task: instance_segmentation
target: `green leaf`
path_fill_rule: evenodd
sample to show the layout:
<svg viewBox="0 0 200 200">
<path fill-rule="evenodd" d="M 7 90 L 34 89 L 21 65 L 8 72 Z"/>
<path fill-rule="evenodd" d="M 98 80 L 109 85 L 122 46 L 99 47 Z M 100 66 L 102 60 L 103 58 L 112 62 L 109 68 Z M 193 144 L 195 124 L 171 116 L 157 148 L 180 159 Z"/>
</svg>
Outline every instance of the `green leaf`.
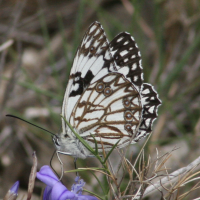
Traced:
<svg viewBox="0 0 200 200">
<path fill-rule="evenodd" d="M 94 171 L 90 171 L 94 177 L 95 177 L 101 188 L 105 196 L 107 195 L 107 190 L 106 192 L 105 185 L 101 183 L 103 182 L 99 180 L 97 176 L 92 172 Z"/>
<path fill-rule="evenodd" d="M 95 138 L 92 134 L 89 134 L 93 137 L 95 144 L 95 150 L 97 156 L 98 154 L 98 149 L 97 142 Z"/>
<path fill-rule="evenodd" d="M 89 167 L 91 168 L 84 168 L 72 170 L 66 171 L 64 172 L 66 173 L 76 172 L 89 171 L 87 170 L 96 171 L 94 170 L 98 171 L 96 170 L 101 171 L 108 171 L 108 170 L 104 168 L 92 167 L 93 168 Z"/>
<path fill-rule="evenodd" d="M 94 149 L 78 134 L 75 132 L 73 128 L 67 120 L 61 115 L 61 116 L 65 121 L 67 125 L 68 125 L 71 130 L 80 141 L 92 154 L 96 156 Z"/>
<path fill-rule="evenodd" d="M 97 197 L 102 200 L 103 200 L 105 199 L 96 194 L 90 191 L 84 189 L 84 191 L 85 191 Z"/>
</svg>

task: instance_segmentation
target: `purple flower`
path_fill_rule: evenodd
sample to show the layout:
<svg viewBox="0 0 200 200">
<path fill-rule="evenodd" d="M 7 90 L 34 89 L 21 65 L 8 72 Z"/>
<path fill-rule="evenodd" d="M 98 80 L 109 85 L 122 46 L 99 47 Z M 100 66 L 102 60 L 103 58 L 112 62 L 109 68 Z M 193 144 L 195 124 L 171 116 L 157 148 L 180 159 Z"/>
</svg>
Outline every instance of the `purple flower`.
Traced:
<svg viewBox="0 0 200 200">
<path fill-rule="evenodd" d="M 82 178 L 79 182 L 79 178 L 81 178 L 77 176 L 75 179 L 75 184 L 72 185 L 72 189 L 71 191 L 75 193 L 75 198 L 72 200 L 97 200 L 97 198 L 93 196 L 86 195 L 82 195 L 83 188 L 82 188 L 85 184 L 85 183 Z"/>
<path fill-rule="evenodd" d="M 19 181 L 16 181 L 10 189 L 6 194 L 4 198 L 5 199 L 15 200 L 17 198 L 19 185 Z"/>
<path fill-rule="evenodd" d="M 82 188 L 85 184 L 86 183 L 82 180 L 79 181 L 79 177 L 76 177 L 75 182 L 77 183 L 72 185 L 72 190 L 70 191 L 62 184 L 58 178 L 53 172 L 49 166 L 43 166 L 37 174 L 37 178 L 43 182 L 47 185 L 44 192 L 43 196 L 43 200 L 67 200 L 65 199 L 72 200 L 98 200 L 97 198 L 92 196 L 86 195 L 82 195 Z"/>
<path fill-rule="evenodd" d="M 10 192 L 16 195 L 17 195 L 19 186 L 19 181 L 16 181 L 13 185 L 10 190 Z"/>
</svg>

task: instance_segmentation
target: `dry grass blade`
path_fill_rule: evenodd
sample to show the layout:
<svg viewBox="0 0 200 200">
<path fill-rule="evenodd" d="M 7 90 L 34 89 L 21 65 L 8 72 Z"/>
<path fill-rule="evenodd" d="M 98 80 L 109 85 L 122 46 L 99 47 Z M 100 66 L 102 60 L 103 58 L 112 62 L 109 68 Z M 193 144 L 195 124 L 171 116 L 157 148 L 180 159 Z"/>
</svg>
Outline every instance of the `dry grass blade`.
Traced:
<svg viewBox="0 0 200 200">
<path fill-rule="evenodd" d="M 0 52 L 4 51 L 5 50 L 10 47 L 13 43 L 14 41 L 11 39 L 10 39 L 1 45 L 0 46 Z"/>
<path fill-rule="evenodd" d="M 179 196 L 178 200 L 181 200 L 187 196 L 192 192 L 200 188 L 199 183 L 200 185 L 200 183 L 199 181 L 196 185 L 195 183 L 195 187 L 194 185 L 190 190 Z M 195 200 L 199 200 L 200 198 L 200 197 L 196 199 L 192 199 Z"/>
<path fill-rule="evenodd" d="M 104 172 L 101 170 L 96 169 L 92 168 L 88 168 L 87 167 L 83 168 L 78 168 L 78 170 L 85 171 L 87 170 L 99 172 L 109 177 L 114 181 L 114 177 L 113 179 L 112 175 L 107 174 L 109 173 Z M 68 172 L 75 172 L 73 171 L 65 171 Z"/>
<path fill-rule="evenodd" d="M 29 180 L 28 189 L 27 200 L 30 200 L 32 195 L 35 183 L 36 174 L 37 170 L 37 157 L 35 152 L 34 151 L 32 156 L 33 158 L 33 164 L 30 175 Z"/>
<path fill-rule="evenodd" d="M 183 176 L 185 179 L 185 175 L 187 178 L 190 174 L 190 171 L 197 167 L 199 164 L 200 166 L 200 157 L 199 157 L 187 166 L 177 170 L 163 178 L 156 183 L 146 188 L 145 192 L 144 193 L 144 197 L 148 196 L 153 193 L 157 191 L 158 188 L 162 188 L 164 184 L 166 186 L 168 185 L 176 182 L 178 178 L 180 181 L 180 177 Z M 178 182 L 179 186 L 180 186 L 185 182 Z M 187 180 L 186 178 L 185 181 Z M 177 187 L 176 188 L 177 190 Z"/>
</svg>

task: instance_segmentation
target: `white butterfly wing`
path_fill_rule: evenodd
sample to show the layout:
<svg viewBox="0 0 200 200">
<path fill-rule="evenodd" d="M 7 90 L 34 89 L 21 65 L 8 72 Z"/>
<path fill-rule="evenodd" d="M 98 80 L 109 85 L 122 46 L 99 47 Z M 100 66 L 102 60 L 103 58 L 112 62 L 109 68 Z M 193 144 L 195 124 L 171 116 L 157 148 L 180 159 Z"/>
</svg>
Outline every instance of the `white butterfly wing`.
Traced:
<svg viewBox="0 0 200 200">
<path fill-rule="evenodd" d="M 66 118 L 70 123 L 82 137 L 92 144 L 94 144 L 93 134 L 101 149 L 103 143 L 105 148 L 110 148 L 120 139 L 119 147 L 123 147 L 129 142 L 131 137 L 133 143 L 144 137 L 152 131 L 152 125 L 157 116 L 157 111 L 158 107 L 161 103 L 157 93 L 150 84 L 143 83 L 143 69 L 141 63 L 141 55 L 133 37 L 128 33 L 125 32 L 118 34 L 109 44 L 104 31 L 99 22 L 94 22 L 89 28 L 85 34 L 76 54 L 71 71 L 67 88 L 65 93 L 62 110 L 62 116 Z M 63 134 L 68 134 L 71 138 L 75 137 L 68 129 L 63 119 L 62 122 Z M 129 107 L 124 106 L 124 101 L 129 102 Z M 102 87 L 102 91 L 97 89 L 98 85 Z M 108 96 L 104 91 L 107 87 Z"/>
<path fill-rule="evenodd" d="M 153 121 L 157 118 L 157 114 L 158 106 L 161 105 L 161 101 L 158 96 L 157 92 L 155 90 L 152 85 L 143 82 L 143 70 L 141 62 L 141 57 L 140 52 L 136 43 L 133 37 L 129 33 L 123 32 L 115 37 L 110 43 L 109 45 L 111 53 L 115 62 L 115 65 L 117 69 L 117 72 L 123 74 L 127 80 L 129 80 L 135 87 L 141 95 L 141 101 L 143 109 L 142 114 L 142 118 L 139 130 L 135 136 L 133 142 L 137 142 L 141 138 L 147 136 L 152 130 Z"/>
<path fill-rule="evenodd" d="M 142 108 L 140 95 L 137 90 L 132 83 L 125 78 L 122 74 L 118 73 L 108 73 L 108 74 L 90 85 L 88 87 L 79 99 L 71 115 L 70 123 L 83 138 L 87 141 L 91 142 L 91 144 L 94 148 L 94 137 L 98 144 L 98 148 L 101 149 L 103 144 L 104 149 L 110 149 L 119 139 L 120 141 L 118 145 L 120 147 L 126 146 L 125 145 L 130 142 L 131 138 L 133 139 L 136 134 L 136 130 L 140 124 L 141 120 L 142 112 Z"/>
<path fill-rule="evenodd" d="M 70 74 L 68 85 L 65 94 L 62 109 L 62 116 L 66 118 L 69 121 L 72 111 L 75 106 L 81 95 L 91 82 L 97 80 L 106 74 L 111 70 L 114 71 L 115 68 L 114 63 L 112 60 L 112 57 L 109 51 L 108 42 L 104 30 L 99 22 L 94 22 L 88 29 L 84 36 L 82 41 L 77 51 Z M 64 120 L 62 120 L 62 124 L 63 132 L 66 132 L 67 128 L 65 124 Z"/>
<path fill-rule="evenodd" d="M 122 74 L 131 82 L 135 85 L 136 89 L 140 92 L 142 88 L 143 80 L 143 70 L 141 62 L 141 55 L 137 45 L 134 39 L 129 33 L 123 32 L 119 34 L 109 43 L 110 50 L 116 64 L 117 71 Z"/>
</svg>

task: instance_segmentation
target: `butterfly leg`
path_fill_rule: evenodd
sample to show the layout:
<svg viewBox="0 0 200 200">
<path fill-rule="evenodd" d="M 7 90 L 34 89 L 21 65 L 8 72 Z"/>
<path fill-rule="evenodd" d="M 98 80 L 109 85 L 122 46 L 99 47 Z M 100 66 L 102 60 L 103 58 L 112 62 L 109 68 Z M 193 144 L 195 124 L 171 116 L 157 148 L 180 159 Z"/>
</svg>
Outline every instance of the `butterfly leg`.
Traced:
<svg viewBox="0 0 200 200">
<path fill-rule="evenodd" d="M 77 165 L 76 164 L 77 158 L 74 158 L 74 165 L 75 169 L 77 169 Z M 76 176 L 79 176 L 79 174 L 80 173 L 76 172 Z"/>
<path fill-rule="evenodd" d="M 59 177 L 59 175 L 55 170 L 52 165 L 52 161 L 54 156 L 57 151 L 55 150 L 52 156 L 50 161 L 50 165 L 56 175 Z M 58 155 L 57 156 L 58 158 Z M 62 181 L 61 180 L 61 182 L 62 182 Z"/>
<path fill-rule="evenodd" d="M 63 164 L 59 156 L 59 152 L 60 153 L 62 152 L 56 151 L 57 157 L 60 163 L 61 167 L 61 175 L 59 179 L 60 181 L 62 179 L 64 172 L 63 168 Z"/>
</svg>

